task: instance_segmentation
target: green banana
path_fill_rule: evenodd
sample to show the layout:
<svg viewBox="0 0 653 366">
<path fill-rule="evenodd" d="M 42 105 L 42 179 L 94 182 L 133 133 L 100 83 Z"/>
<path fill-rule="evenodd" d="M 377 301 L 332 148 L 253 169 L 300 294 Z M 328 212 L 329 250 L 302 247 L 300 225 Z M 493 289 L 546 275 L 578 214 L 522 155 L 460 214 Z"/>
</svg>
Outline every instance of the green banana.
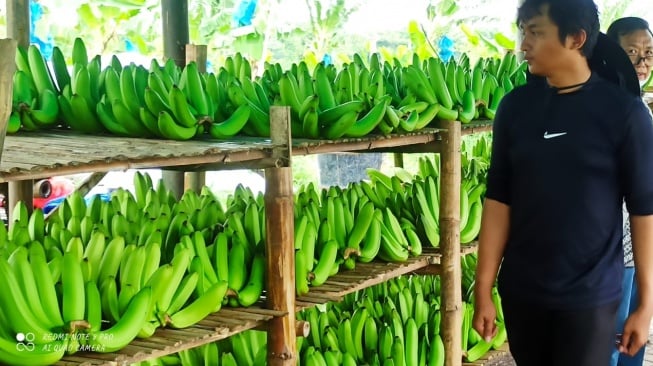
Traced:
<svg viewBox="0 0 653 366">
<path fill-rule="evenodd" d="M 4 296 L 0 297 L 0 308 L 7 319 L 11 319 L 9 326 L 13 331 L 14 334 L 19 333 L 34 333 L 34 343 L 41 344 L 48 342 L 48 337 L 51 336 L 51 331 L 43 326 L 28 309 L 30 308 L 22 293 L 20 285 L 9 264 L 6 259 L 0 257 L 0 285 L 13 296 Z"/>
<path fill-rule="evenodd" d="M 358 118 L 360 111 L 352 111 L 344 114 L 337 120 L 331 124 L 324 127 L 323 132 L 325 137 L 332 140 L 337 139 L 341 137 L 353 126 L 354 126 Z"/>
<path fill-rule="evenodd" d="M 136 88 L 135 77 L 134 79 L 133 69 L 136 65 L 131 65 L 123 68 L 122 72 L 120 74 L 120 85 L 121 101 L 128 112 L 135 118 L 138 116 L 141 105 L 140 101 L 141 97 L 138 96 L 139 92 Z M 111 103 L 115 103 L 114 99 Z"/>
<path fill-rule="evenodd" d="M 391 99 L 390 95 L 386 95 L 373 106 L 364 116 L 359 119 L 350 127 L 346 131 L 344 135 L 348 137 L 362 137 L 368 134 L 374 130 L 382 120 L 390 103 Z"/>
<path fill-rule="evenodd" d="M 221 122 L 212 122 L 209 128 L 209 134 L 214 138 L 219 139 L 223 139 L 231 137 L 235 135 L 242 130 L 250 118 L 251 108 L 249 104 L 244 104 L 237 107 L 235 111 L 225 120 Z"/>
<path fill-rule="evenodd" d="M 76 321 L 84 319 L 85 313 L 85 289 L 83 274 L 82 276 L 81 262 L 77 255 L 67 251 L 63 256 L 63 268 L 66 268 L 63 272 L 61 281 L 63 290 L 62 311 L 63 319 L 66 324 Z"/>
<path fill-rule="evenodd" d="M 203 87 L 200 73 L 199 72 L 197 64 L 195 62 L 191 62 L 185 65 L 186 77 L 186 87 L 190 102 L 197 112 L 198 117 L 205 117 L 211 115 L 209 112 L 209 106 L 206 94 Z"/>
<path fill-rule="evenodd" d="M 319 98 L 319 110 L 327 110 L 336 106 L 336 103 L 333 91 L 331 82 L 326 71 L 324 64 L 318 64 L 314 70 L 314 74 L 315 90 Z"/>
<path fill-rule="evenodd" d="M 99 352 L 115 352 L 123 348 L 133 340 L 138 334 L 147 320 L 150 305 L 152 290 L 148 287 L 144 287 L 133 296 L 126 309 L 118 321 L 108 329 L 92 332 L 87 341 L 90 348 Z"/>
<path fill-rule="evenodd" d="M 461 123 L 469 123 L 474 117 L 476 113 L 476 99 L 474 93 L 474 91 L 470 89 L 466 89 L 462 94 L 462 108 L 459 110 L 458 117 Z"/>
<path fill-rule="evenodd" d="M 32 44 L 27 48 L 27 56 L 30 70 L 38 95 L 42 94 L 46 89 L 54 93 L 58 93 L 55 87 L 46 62 L 38 47 Z"/>
<path fill-rule="evenodd" d="M 343 103 L 342 103 L 328 109 L 320 109 L 319 115 L 319 119 L 320 125 L 330 125 L 334 123 L 339 120 L 342 116 L 349 113 L 354 112 L 360 113 L 364 107 L 364 102 L 361 100 L 353 100 Z"/>
<path fill-rule="evenodd" d="M 316 265 L 311 273 L 311 286 L 320 286 L 327 280 L 336 260 L 337 255 L 338 251 L 339 245 L 337 241 L 333 239 L 326 241 L 324 245 L 320 254 L 320 257 Z"/>
<path fill-rule="evenodd" d="M 123 127 L 121 123 L 117 121 L 111 109 L 111 104 L 100 101 L 96 106 L 96 112 L 99 120 L 105 129 L 114 134 L 120 136 L 130 136 L 130 133 Z M 63 96 L 60 96 L 60 104 L 65 116 L 65 111 L 62 103 Z M 71 125 L 70 120 L 67 120 L 68 124 Z"/>
<path fill-rule="evenodd" d="M 225 281 L 219 281 L 212 285 L 204 294 L 188 305 L 174 314 L 170 315 L 170 326 L 174 328 L 185 328 L 197 323 L 211 313 L 219 310 L 221 306 L 222 301 L 226 294 L 228 289 L 228 283 Z"/>
<path fill-rule="evenodd" d="M 0 337 L 0 363 L 10 365 L 21 365 L 30 366 L 55 364 L 60 361 L 69 347 L 68 340 L 57 340 L 46 343 L 40 344 L 30 351 L 27 347 L 20 349 L 19 344 L 25 347 L 28 345 L 20 343 L 18 344 L 14 338 L 10 340 L 4 337 Z"/>
<path fill-rule="evenodd" d="M 157 126 L 162 136 L 169 139 L 182 141 L 191 139 L 196 136 L 199 130 L 198 125 L 189 127 L 177 124 L 172 115 L 165 111 L 161 111 L 158 116 Z"/>
<path fill-rule="evenodd" d="M 175 85 L 169 90 L 168 101 L 176 121 L 183 127 L 191 128 L 197 126 L 197 120 L 195 116 L 191 111 L 190 106 L 187 101 L 186 96 L 180 88 Z"/>
</svg>

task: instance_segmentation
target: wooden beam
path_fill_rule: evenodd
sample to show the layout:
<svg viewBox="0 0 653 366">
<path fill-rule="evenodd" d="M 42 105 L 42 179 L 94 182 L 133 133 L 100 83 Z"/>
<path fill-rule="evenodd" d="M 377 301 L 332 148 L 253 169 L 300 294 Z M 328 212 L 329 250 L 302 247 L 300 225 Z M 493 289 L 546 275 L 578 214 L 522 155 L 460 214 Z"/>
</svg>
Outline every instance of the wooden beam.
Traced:
<svg viewBox="0 0 653 366">
<path fill-rule="evenodd" d="M 445 121 L 442 126 L 447 129 L 443 136 L 443 144 L 441 152 L 442 162 L 440 220 L 441 247 L 442 255 L 441 259 L 442 291 L 441 309 L 442 315 L 441 332 L 446 351 L 445 358 L 445 364 L 449 366 L 460 366 L 462 361 L 462 352 L 460 344 L 462 320 L 462 303 L 460 249 L 460 200 L 461 178 L 461 129 L 460 122 L 454 121 Z"/>
<path fill-rule="evenodd" d="M 30 17 L 29 0 L 6 0 L 6 5 L 7 15 L 6 19 L 7 29 L 7 37 L 16 40 L 20 46 L 27 47 L 30 42 Z"/>
<path fill-rule="evenodd" d="M 14 59 L 16 52 L 16 46 L 25 47 L 29 47 L 29 21 L 29 0 L 7 0 L 7 36 L 12 40 L 3 40 L 2 53 L 2 64 L 12 64 L 11 69 L 4 69 L 0 72 L 5 73 L 12 71 L 8 74 L 13 78 L 15 67 Z M 32 212 L 32 188 L 35 182 L 31 180 L 9 182 L 7 204 L 9 207 L 9 222 L 11 222 L 11 215 L 14 208 L 19 200 L 25 202 L 29 212 Z M 2 100 L 0 121 L 2 121 L 2 126 L 0 148 L 0 153 L 4 145 L 4 140 L 7 129 L 7 120 L 11 111 L 11 104 L 12 84 L 5 84 L 4 79 L 2 82 L 2 92 L 9 94 L 9 108 L 5 103 L 6 95 L 0 97 Z M 9 56 L 14 54 L 14 58 Z"/>
<path fill-rule="evenodd" d="M 0 159 L 2 158 L 2 154 L 4 147 L 4 143 L 8 121 L 12 110 L 13 77 L 16 69 L 15 62 L 15 57 L 17 45 L 16 41 L 12 39 L 4 39 L 0 41 L 0 54 L 3 55 L 0 59 Z"/>
<path fill-rule="evenodd" d="M 265 197 L 267 272 L 267 305 L 270 309 L 284 312 L 288 315 L 275 317 L 269 321 L 267 337 L 268 346 L 267 361 L 269 366 L 293 366 L 297 364 L 298 360 L 296 345 L 294 244 L 293 185 L 292 171 L 290 167 L 291 146 L 290 141 L 290 109 L 286 107 L 272 107 L 270 113 L 271 127 L 271 137 L 273 144 L 277 145 L 272 154 L 277 159 L 277 166 L 265 169 L 266 186 Z"/>
</svg>

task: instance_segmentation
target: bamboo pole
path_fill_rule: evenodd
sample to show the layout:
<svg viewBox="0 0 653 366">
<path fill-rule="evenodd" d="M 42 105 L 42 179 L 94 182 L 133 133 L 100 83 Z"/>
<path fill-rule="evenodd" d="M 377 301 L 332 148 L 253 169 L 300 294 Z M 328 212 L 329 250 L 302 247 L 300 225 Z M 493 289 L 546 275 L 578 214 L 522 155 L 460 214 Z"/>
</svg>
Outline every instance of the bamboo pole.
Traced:
<svg viewBox="0 0 653 366">
<path fill-rule="evenodd" d="M 13 77 L 16 68 L 14 59 L 15 57 L 17 42 L 12 39 L 4 39 L 0 41 L 0 52 L 3 56 L 0 60 L 0 159 L 1 159 L 4 146 L 4 142 L 8 120 L 11 113 L 12 107 Z"/>
<path fill-rule="evenodd" d="M 13 90 L 13 78 L 16 68 L 16 64 L 14 60 L 16 56 L 16 40 L 10 39 L 4 39 L 0 41 L 0 55 L 4 55 L 0 60 L 0 162 L 2 157 L 2 151 L 4 150 L 5 138 L 7 131 L 7 124 L 11 110 L 11 101 Z M 0 192 L 8 199 L 5 202 L 9 203 L 9 197 L 13 197 L 9 193 L 9 185 L 3 183 Z M 8 219 L 10 218 L 13 212 L 14 205 L 9 205 Z M 11 184 L 11 188 L 22 187 L 25 185 Z"/>
<path fill-rule="evenodd" d="M 7 33 L 8 37 L 15 40 L 18 46 L 24 47 L 28 47 L 30 43 L 30 17 L 29 0 L 6 0 L 7 14 L 6 22 L 7 24 Z M 13 209 L 19 201 L 23 201 L 27 207 L 30 213 L 33 209 L 33 180 L 25 180 L 23 181 L 17 181 L 9 182 L 7 191 L 8 195 L 9 217 L 9 222 L 12 222 Z M 9 56 L 8 50 L 3 50 L 3 59 L 13 61 L 15 58 Z M 2 139 L 4 144 L 4 137 L 6 133 L 6 127 L 2 131 Z M 14 48 L 11 54 L 15 55 L 16 49 L 16 43 L 14 43 Z M 3 89 L 11 91 L 11 88 L 5 89 L 3 84 Z M 6 118 L 1 119 L 6 122 Z"/>
<path fill-rule="evenodd" d="M 207 52 L 207 45 L 197 45 L 189 44 L 185 46 L 186 63 L 196 62 L 199 72 L 203 73 L 206 72 Z M 187 172 L 185 178 L 185 189 L 190 189 L 198 193 L 199 193 L 206 182 L 206 173 L 203 171 L 196 171 L 192 172 Z"/>
<path fill-rule="evenodd" d="M 284 312 L 285 316 L 275 317 L 269 321 L 267 337 L 268 345 L 267 361 L 270 366 L 293 366 L 297 364 L 295 308 L 294 232 L 293 187 L 292 171 L 290 165 L 291 148 L 290 139 L 290 109 L 286 107 L 272 107 L 270 111 L 271 131 L 271 141 L 278 146 L 273 149 L 273 157 L 278 159 L 275 167 L 265 169 L 266 188 L 265 197 L 267 272 L 267 305 L 270 309 Z"/>
<path fill-rule="evenodd" d="M 7 22 L 7 37 L 16 40 L 20 46 L 27 46 L 30 42 L 30 21 L 29 0 L 6 0 Z"/>
<path fill-rule="evenodd" d="M 184 66 L 186 61 L 186 55 L 185 48 L 189 41 L 188 10 L 188 5 L 187 0 L 161 0 L 164 53 L 165 59 L 173 59 L 177 65 Z M 177 198 L 181 197 L 184 191 L 184 180 L 185 174 L 181 171 L 175 171 L 162 169 L 162 179 L 168 189 L 170 189 Z"/>
<path fill-rule="evenodd" d="M 442 167 L 441 174 L 441 184 L 440 228 L 441 240 L 440 245 L 442 253 L 441 261 L 442 285 L 442 316 L 441 331 L 445 348 L 445 365 L 450 366 L 460 366 L 462 361 L 461 337 L 462 315 L 461 273 L 460 254 L 460 200 L 461 178 L 461 159 L 460 155 L 461 137 L 461 129 L 460 122 L 454 121 L 447 121 L 442 123 L 446 129 L 443 133 L 441 156 Z"/>
</svg>

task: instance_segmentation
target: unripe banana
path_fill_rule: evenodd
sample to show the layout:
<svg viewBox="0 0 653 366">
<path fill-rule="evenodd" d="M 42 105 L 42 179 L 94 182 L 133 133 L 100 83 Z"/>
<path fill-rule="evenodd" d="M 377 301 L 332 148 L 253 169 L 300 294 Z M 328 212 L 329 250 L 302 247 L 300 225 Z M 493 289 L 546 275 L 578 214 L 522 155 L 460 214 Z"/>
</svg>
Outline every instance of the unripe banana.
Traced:
<svg viewBox="0 0 653 366">
<path fill-rule="evenodd" d="M 56 93 L 57 91 L 51 78 L 50 75 L 47 64 L 37 45 L 30 45 L 27 51 L 27 55 L 29 64 L 29 68 L 38 94 L 42 94 L 46 90 Z"/>
<path fill-rule="evenodd" d="M 162 136 L 169 139 L 183 141 L 192 139 L 198 132 L 198 126 L 185 127 L 178 124 L 169 113 L 165 111 L 161 111 L 158 116 L 158 121 L 157 125 L 160 132 Z"/>
<path fill-rule="evenodd" d="M 101 352 L 115 352 L 123 348 L 133 340 L 138 334 L 147 320 L 151 297 L 151 288 L 145 287 L 135 294 L 119 321 L 109 328 L 101 331 L 92 332 L 87 344 L 93 349 L 103 350 Z"/>
<path fill-rule="evenodd" d="M 247 285 L 238 292 L 238 302 L 240 305 L 245 307 L 253 305 L 260 297 L 263 292 L 263 290 L 265 283 L 265 257 L 261 255 L 255 255 L 252 262 Z"/>
<path fill-rule="evenodd" d="M 223 139 L 231 137 L 239 133 L 247 123 L 250 117 L 251 111 L 252 110 L 249 104 L 244 104 L 237 107 L 235 111 L 225 120 L 221 122 L 212 122 L 209 128 L 209 134 L 214 138 L 219 139 Z"/>
<path fill-rule="evenodd" d="M 227 292 L 228 288 L 228 284 L 223 280 L 212 285 L 203 295 L 181 310 L 170 316 L 170 326 L 174 328 L 184 328 L 192 325 L 203 319 L 212 312 L 218 311 Z"/>
</svg>

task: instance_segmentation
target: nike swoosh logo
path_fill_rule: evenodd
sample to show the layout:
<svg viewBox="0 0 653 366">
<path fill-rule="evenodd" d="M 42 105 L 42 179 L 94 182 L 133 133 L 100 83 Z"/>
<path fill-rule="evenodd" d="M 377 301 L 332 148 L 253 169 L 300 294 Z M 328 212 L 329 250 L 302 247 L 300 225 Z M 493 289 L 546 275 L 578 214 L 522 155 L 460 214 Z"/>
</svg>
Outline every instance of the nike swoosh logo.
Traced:
<svg viewBox="0 0 653 366">
<path fill-rule="evenodd" d="M 557 133 L 555 133 L 549 134 L 548 131 L 546 131 L 543 136 L 545 139 L 549 139 L 565 135 L 567 134 L 567 132 Z"/>
</svg>

